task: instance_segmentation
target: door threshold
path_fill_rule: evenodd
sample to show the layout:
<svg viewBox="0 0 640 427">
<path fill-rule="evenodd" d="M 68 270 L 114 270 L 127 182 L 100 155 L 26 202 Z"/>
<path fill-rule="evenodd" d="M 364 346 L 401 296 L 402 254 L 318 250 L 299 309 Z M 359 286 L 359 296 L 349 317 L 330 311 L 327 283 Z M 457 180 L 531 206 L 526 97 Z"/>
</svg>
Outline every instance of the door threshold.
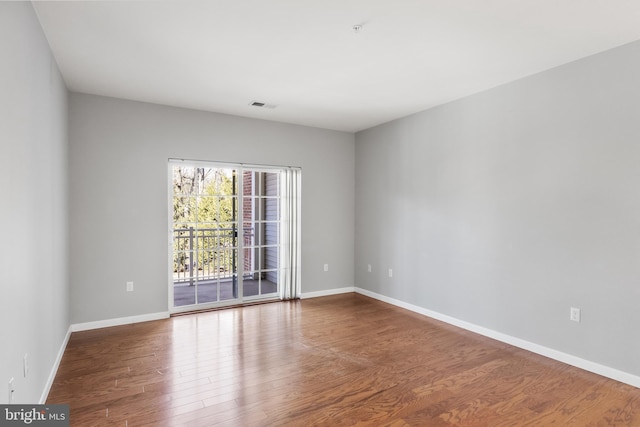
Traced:
<svg viewBox="0 0 640 427">
<path fill-rule="evenodd" d="M 215 311 L 219 311 L 229 309 L 245 307 L 272 303 L 279 302 L 284 302 L 288 300 L 281 300 L 278 298 L 273 299 L 269 299 L 257 301 L 253 301 L 247 302 L 231 305 L 216 307 L 211 307 L 181 312 L 171 313 L 169 317 L 174 317 Z"/>
</svg>

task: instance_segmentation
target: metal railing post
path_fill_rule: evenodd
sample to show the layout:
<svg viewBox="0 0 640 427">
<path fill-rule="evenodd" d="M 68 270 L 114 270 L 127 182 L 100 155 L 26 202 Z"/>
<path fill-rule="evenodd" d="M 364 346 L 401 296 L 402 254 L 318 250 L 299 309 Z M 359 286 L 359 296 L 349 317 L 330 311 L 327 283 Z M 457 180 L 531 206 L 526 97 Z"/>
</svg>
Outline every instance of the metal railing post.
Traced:
<svg viewBox="0 0 640 427">
<path fill-rule="evenodd" d="M 189 267 L 190 281 L 189 279 L 190 286 L 194 286 L 194 277 L 193 273 L 194 261 L 194 257 L 196 256 L 193 243 L 194 243 L 194 231 L 193 227 L 189 227 L 189 244 L 190 252 L 189 263 Z"/>
</svg>

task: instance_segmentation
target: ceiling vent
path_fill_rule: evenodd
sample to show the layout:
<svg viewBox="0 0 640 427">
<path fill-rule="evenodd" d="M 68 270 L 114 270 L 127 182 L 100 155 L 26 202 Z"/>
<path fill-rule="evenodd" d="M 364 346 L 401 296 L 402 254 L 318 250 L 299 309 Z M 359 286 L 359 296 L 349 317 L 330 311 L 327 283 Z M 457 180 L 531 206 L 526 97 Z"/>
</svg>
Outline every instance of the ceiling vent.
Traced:
<svg viewBox="0 0 640 427">
<path fill-rule="evenodd" d="M 272 109 L 276 108 L 276 105 L 264 103 L 264 102 L 253 101 L 248 105 L 255 107 L 261 108 Z"/>
</svg>

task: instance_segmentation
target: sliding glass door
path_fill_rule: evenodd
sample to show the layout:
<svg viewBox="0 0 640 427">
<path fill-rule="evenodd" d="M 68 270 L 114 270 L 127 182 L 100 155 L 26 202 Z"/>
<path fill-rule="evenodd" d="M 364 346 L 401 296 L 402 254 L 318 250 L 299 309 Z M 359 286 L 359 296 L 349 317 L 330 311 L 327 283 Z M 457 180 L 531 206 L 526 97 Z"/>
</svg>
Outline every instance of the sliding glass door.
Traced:
<svg viewBox="0 0 640 427">
<path fill-rule="evenodd" d="M 283 267 L 280 261 L 282 251 L 281 238 L 282 217 L 281 213 L 282 201 L 280 192 L 282 171 L 278 169 L 209 164 L 197 162 L 172 161 L 169 166 L 172 216 L 170 223 L 171 244 L 170 257 L 170 297 L 174 311 L 183 311 L 202 308 L 237 304 L 245 301 L 278 297 L 280 278 Z"/>
</svg>

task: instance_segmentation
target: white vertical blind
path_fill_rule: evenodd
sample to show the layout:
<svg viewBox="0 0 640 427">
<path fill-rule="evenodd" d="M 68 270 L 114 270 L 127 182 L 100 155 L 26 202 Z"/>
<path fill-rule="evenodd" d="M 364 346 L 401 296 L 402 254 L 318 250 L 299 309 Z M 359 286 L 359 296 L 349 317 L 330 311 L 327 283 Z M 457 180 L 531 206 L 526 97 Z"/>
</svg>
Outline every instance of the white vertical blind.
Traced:
<svg viewBox="0 0 640 427">
<path fill-rule="evenodd" d="M 280 252 L 281 272 L 279 279 L 280 299 L 285 300 L 299 298 L 301 293 L 301 254 L 300 245 L 301 223 L 300 219 L 301 203 L 301 170 L 291 168 L 282 170 L 281 175 L 281 239 Z"/>
</svg>

